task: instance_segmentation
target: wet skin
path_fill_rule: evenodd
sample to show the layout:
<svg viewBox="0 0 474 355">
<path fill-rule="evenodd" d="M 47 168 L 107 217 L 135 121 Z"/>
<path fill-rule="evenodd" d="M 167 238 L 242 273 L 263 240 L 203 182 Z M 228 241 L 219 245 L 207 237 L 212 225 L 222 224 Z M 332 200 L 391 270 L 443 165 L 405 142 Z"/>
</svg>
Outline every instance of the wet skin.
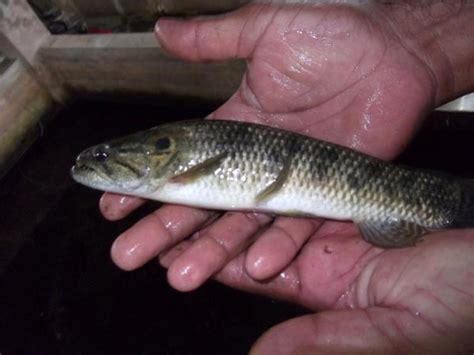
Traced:
<svg viewBox="0 0 474 355">
<path fill-rule="evenodd" d="M 283 353 L 397 352 L 412 353 L 463 353 L 474 347 L 474 230 L 434 233 L 417 247 L 398 250 L 381 250 L 363 242 L 353 224 L 315 219 L 274 218 L 261 214 L 231 212 L 222 214 L 180 206 L 166 205 L 142 220 L 118 237 L 111 250 L 114 263 L 126 270 L 132 270 L 157 257 L 167 270 L 171 287 L 184 291 L 194 290 L 212 277 L 229 286 L 299 303 L 318 313 L 291 320 L 274 327 L 259 339 L 252 350 L 254 354 Z M 250 6 L 221 18 L 178 21 L 163 19 L 158 22 L 156 33 L 161 45 L 173 55 L 188 60 L 202 62 L 239 57 L 248 59 L 248 69 L 238 92 L 208 118 L 233 118 L 272 125 L 348 146 L 384 159 L 391 159 L 401 152 L 412 137 L 426 112 L 457 94 L 474 89 L 474 69 L 458 57 L 448 58 L 455 66 L 446 64 L 447 48 L 463 46 L 464 31 L 473 31 L 467 26 L 460 30 L 451 21 L 462 24 L 474 11 L 470 4 L 460 11 L 441 4 L 431 12 L 445 16 L 444 21 L 433 22 L 432 26 L 449 25 L 454 33 L 459 30 L 459 43 L 450 39 L 446 44 L 441 36 L 436 45 L 424 38 L 415 41 L 415 36 L 425 36 L 424 30 L 415 31 L 417 24 L 415 11 L 404 12 L 397 8 L 373 7 L 371 11 L 343 6 L 301 7 L 278 7 Z M 104 216 L 112 221 L 122 218 L 145 202 L 140 199 L 105 193 L 99 204 Z"/>
</svg>

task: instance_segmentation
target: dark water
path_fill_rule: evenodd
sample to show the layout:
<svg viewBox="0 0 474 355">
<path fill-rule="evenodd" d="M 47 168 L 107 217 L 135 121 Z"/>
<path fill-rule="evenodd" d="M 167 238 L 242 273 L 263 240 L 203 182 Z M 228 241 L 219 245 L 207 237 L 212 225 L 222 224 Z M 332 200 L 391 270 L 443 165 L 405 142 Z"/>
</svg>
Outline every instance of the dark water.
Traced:
<svg viewBox="0 0 474 355">
<path fill-rule="evenodd" d="M 271 326 L 302 312 L 299 308 L 229 289 L 211 281 L 194 293 L 183 294 L 173 290 L 167 284 L 165 271 L 156 264 L 151 263 L 137 271 L 129 273 L 118 270 L 110 261 L 109 250 L 115 237 L 156 205 L 150 204 L 126 220 L 115 223 L 104 221 L 98 210 L 99 193 L 74 183 L 69 176 L 69 170 L 78 152 L 92 144 L 172 119 L 189 118 L 190 113 L 179 107 L 159 107 L 103 104 L 88 102 L 78 102 L 60 114 L 52 124 L 48 126 L 42 138 L 0 184 L 0 261 L 5 265 L 21 239 L 25 242 L 19 253 L 7 267 L 0 280 L 0 354 L 171 354 L 244 354 L 259 335 Z M 209 110 L 193 108 L 194 117 L 205 116 Z"/>
<path fill-rule="evenodd" d="M 0 184 L 0 269 L 3 273 L 0 279 L 0 354 L 89 354 L 245 354 L 259 335 L 274 324 L 305 313 L 298 307 L 239 292 L 210 282 L 195 292 L 184 294 L 175 291 L 168 286 L 164 270 L 153 262 L 132 273 L 122 272 L 111 263 L 109 256 L 110 245 L 118 234 L 156 206 L 150 204 L 126 220 L 113 223 L 103 220 L 97 208 L 99 193 L 73 183 L 69 176 L 69 169 L 79 151 L 88 146 L 113 137 L 157 124 L 169 119 L 190 118 L 190 114 L 181 107 L 168 107 L 121 105 L 87 102 L 78 102 L 62 112 L 37 143 Z M 421 167 L 438 169 L 466 176 L 474 176 L 474 162 L 470 155 L 474 150 L 474 115 L 439 114 L 431 119 L 401 160 Z M 193 116 L 204 116 L 209 109 L 193 108 Z"/>
</svg>

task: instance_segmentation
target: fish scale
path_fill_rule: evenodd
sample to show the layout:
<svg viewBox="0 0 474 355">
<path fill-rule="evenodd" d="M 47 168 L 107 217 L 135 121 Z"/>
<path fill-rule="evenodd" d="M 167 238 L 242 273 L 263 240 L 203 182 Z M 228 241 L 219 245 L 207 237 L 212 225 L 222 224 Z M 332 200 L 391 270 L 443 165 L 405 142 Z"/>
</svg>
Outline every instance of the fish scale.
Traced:
<svg viewBox="0 0 474 355">
<path fill-rule="evenodd" d="M 79 182 L 94 188 L 168 202 L 213 209 L 262 211 L 286 215 L 317 216 L 342 220 L 352 220 L 359 224 L 363 237 L 368 241 L 380 247 L 401 247 L 415 244 L 425 232 L 448 228 L 465 228 L 473 225 L 474 190 L 472 182 L 437 173 L 418 170 L 389 163 L 338 145 L 318 140 L 299 134 L 261 125 L 224 120 L 195 120 L 162 125 L 124 138 L 89 148 L 80 154 L 71 174 Z"/>
</svg>

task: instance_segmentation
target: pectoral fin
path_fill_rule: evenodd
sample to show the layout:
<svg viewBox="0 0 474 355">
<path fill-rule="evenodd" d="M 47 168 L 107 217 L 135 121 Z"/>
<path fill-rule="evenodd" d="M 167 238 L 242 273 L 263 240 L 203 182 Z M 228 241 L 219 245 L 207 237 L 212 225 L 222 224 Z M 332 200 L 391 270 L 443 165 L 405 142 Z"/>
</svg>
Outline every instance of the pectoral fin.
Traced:
<svg viewBox="0 0 474 355">
<path fill-rule="evenodd" d="M 413 246 L 421 240 L 422 235 L 428 231 L 420 225 L 395 218 L 388 218 L 384 220 L 370 220 L 362 221 L 357 223 L 364 240 L 376 246 L 383 248 L 396 248 Z"/>
<path fill-rule="evenodd" d="M 287 159 L 279 173 L 273 182 L 266 187 L 266 188 L 259 192 L 255 198 L 256 203 L 258 204 L 266 200 L 279 191 L 283 186 L 289 175 L 290 167 L 290 161 L 291 160 Z"/>
<path fill-rule="evenodd" d="M 178 183 L 191 183 L 202 177 L 210 174 L 214 172 L 218 168 L 221 163 L 227 156 L 227 152 L 223 152 L 202 162 L 197 164 L 189 169 L 183 173 L 177 175 L 172 178 L 172 181 Z"/>
</svg>

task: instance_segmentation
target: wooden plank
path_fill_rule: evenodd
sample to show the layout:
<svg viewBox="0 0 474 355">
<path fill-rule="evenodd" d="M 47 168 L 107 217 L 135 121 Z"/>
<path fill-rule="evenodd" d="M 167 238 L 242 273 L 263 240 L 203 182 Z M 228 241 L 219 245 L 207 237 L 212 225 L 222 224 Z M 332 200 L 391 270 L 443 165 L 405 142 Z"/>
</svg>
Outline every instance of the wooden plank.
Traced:
<svg viewBox="0 0 474 355">
<path fill-rule="evenodd" d="M 155 0 L 154 2 L 157 9 L 159 9 L 161 13 L 167 15 L 184 14 L 188 15 L 208 13 L 217 13 L 230 11 L 242 6 L 246 3 L 250 2 L 250 0 L 222 0 L 218 1 L 212 0 L 183 0 L 179 1 L 173 0 Z M 129 2 L 132 0 L 120 0 L 124 2 Z"/>
<path fill-rule="evenodd" d="M 104 0 L 100 1 L 94 0 L 74 0 L 74 6 L 86 17 L 129 16 L 127 15 L 139 16 L 158 15 L 195 14 L 223 12 L 235 9 L 245 3 L 250 2 L 247 0 L 222 0 L 218 1 L 212 0 L 120 0 Z M 72 0 L 53 0 L 59 7 L 66 6 Z"/>
<path fill-rule="evenodd" d="M 0 1 L 0 30 L 13 45 L 26 62 L 33 66 L 36 61 L 36 54 L 39 48 L 49 41 L 50 34 L 37 17 L 25 0 L 10 0 L 8 1 Z"/>
<path fill-rule="evenodd" d="M 53 100 L 48 91 L 43 88 L 22 64 L 20 60 L 16 60 L 0 77 L 0 178 L 4 175 L 12 164 L 24 153 L 41 131 L 41 121 L 49 111 L 53 109 Z"/>
<path fill-rule="evenodd" d="M 6 0 L 0 2 L 0 51 L 7 53 L 10 57 L 19 58 L 27 64 L 38 79 L 51 93 L 57 101 L 62 102 L 67 101 L 67 95 L 61 86 L 53 76 L 47 71 L 45 67 L 39 60 L 38 51 L 41 47 L 48 46 L 51 41 L 51 36 L 40 20 L 28 4 L 26 0 Z"/>
<path fill-rule="evenodd" d="M 136 33 L 132 34 L 83 35 L 67 35 L 55 36 L 50 46 L 41 49 L 40 53 L 43 61 L 48 64 L 49 69 L 73 92 L 80 95 L 103 94 L 135 94 L 155 97 L 160 96 L 170 96 L 191 98 L 200 100 L 221 101 L 229 97 L 238 88 L 246 64 L 241 61 L 236 61 L 221 63 L 202 64 L 188 63 L 170 57 L 159 47 L 153 33 Z"/>
</svg>

